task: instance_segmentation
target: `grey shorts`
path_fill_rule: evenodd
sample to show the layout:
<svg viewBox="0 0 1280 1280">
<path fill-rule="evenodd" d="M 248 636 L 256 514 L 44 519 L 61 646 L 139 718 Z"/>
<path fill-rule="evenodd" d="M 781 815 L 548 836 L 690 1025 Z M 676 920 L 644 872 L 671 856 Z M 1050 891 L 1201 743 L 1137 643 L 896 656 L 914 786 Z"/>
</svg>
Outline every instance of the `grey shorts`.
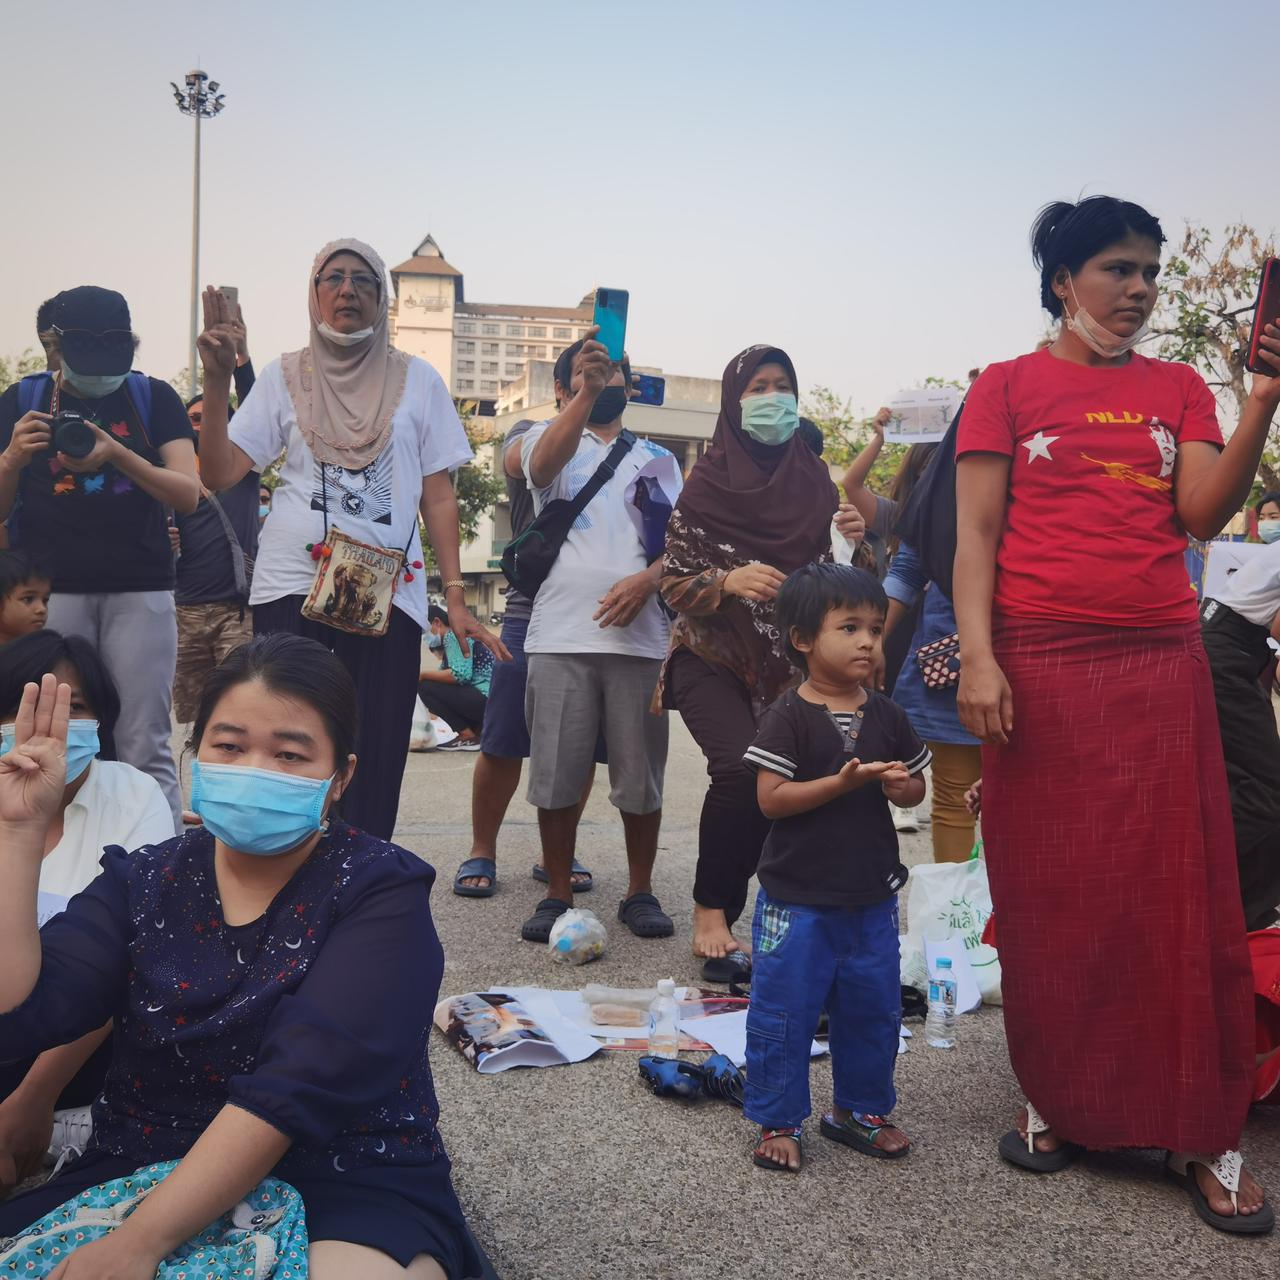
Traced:
<svg viewBox="0 0 1280 1280">
<path fill-rule="evenodd" d="M 668 743 L 668 714 L 654 715 L 649 710 L 662 665 L 661 660 L 606 653 L 552 654 L 529 654 L 525 707 L 531 742 L 528 802 L 542 809 L 564 808 L 577 804 L 594 760 L 597 736 L 602 736 L 607 747 L 611 803 L 624 813 L 645 814 L 660 810 Z"/>
</svg>

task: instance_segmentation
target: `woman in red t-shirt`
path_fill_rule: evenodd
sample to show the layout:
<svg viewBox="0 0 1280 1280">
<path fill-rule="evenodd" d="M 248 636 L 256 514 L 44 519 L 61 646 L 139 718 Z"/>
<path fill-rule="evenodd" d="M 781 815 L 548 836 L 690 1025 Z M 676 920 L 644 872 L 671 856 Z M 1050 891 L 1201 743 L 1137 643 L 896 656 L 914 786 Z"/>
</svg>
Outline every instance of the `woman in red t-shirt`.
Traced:
<svg viewBox="0 0 1280 1280">
<path fill-rule="evenodd" d="M 1202 1218 L 1224 1231 L 1254 1233 L 1273 1229 L 1274 1213 L 1235 1153 L 1251 1095 L 1253 1061 L 1252 981 L 1237 881 L 1231 818 L 1211 683 L 1197 625 L 1196 601 L 1183 562 L 1188 534 L 1212 538 L 1246 500 L 1280 395 L 1280 331 L 1270 326 L 1262 343 L 1277 377 L 1257 377 L 1234 434 L 1224 448 L 1211 393 L 1194 369 L 1133 353 L 1155 304 L 1163 234 L 1157 220 L 1137 205 L 1102 196 L 1045 207 L 1031 235 L 1043 306 L 1063 324 L 1048 349 L 988 367 L 969 392 L 957 441 L 958 540 L 954 597 L 961 643 L 960 714 L 984 746 L 983 826 L 1002 962 L 1005 1019 L 1011 1059 L 1028 1104 L 999 1146 L 1006 1160 L 1043 1173 L 1065 1168 L 1078 1148 L 1166 1147 Z"/>
</svg>

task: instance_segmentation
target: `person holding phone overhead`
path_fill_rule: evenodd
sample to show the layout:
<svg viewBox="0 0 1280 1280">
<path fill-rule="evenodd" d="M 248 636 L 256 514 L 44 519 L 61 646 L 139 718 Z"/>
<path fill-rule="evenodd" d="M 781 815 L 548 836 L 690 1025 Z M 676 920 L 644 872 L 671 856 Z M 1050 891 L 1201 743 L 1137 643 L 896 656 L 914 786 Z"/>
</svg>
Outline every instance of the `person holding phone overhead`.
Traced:
<svg viewBox="0 0 1280 1280">
<path fill-rule="evenodd" d="M 958 704 L 963 723 L 983 744 L 983 828 L 1002 966 L 1005 1021 L 1011 1060 L 1027 1102 L 998 1148 L 1008 1162 L 1045 1174 L 1065 1168 L 1079 1148 L 1165 1148 L 1200 1217 L 1220 1231 L 1255 1234 L 1272 1230 L 1275 1214 L 1236 1150 L 1251 1097 L 1253 1072 L 1253 986 L 1233 850 L 1232 819 L 1210 678 L 1183 556 L 1188 536 L 1211 539 L 1246 500 L 1280 395 L 1280 330 L 1270 326 L 1263 342 L 1272 376 L 1257 376 L 1232 438 L 1224 447 L 1212 394 L 1193 368 L 1136 354 L 1155 303 L 1163 232 L 1157 219 L 1135 203 L 1097 196 L 1045 206 L 1031 232 L 1043 306 L 1062 326 L 1048 348 L 987 367 L 969 392 L 958 436 L 955 599 L 961 650 Z"/>
<path fill-rule="evenodd" d="M 727 364 L 722 379 L 722 403 L 711 446 L 693 468 L 669 523 L 661 586 L 664 601 L 677 614 L 659 695 L 664 706 L 678 710 L 706 758 L 710 784 L 702 809 L 694 898 L 694 954 L 705 959 L 704 980 L 727 983 L 749 974 L 751 964 L 730 930 L 742 911 L 770 824 L 756 804 L 756 776 L 742 763 L 765 709 L 797 678 L 773 619 L 774 601 L 786 575 L 806 564 L 831 557 L 831 521 L 838 510 L 838 529 L 851 543 L 860 541 L 865 525 L 854 507 L 842 506 L 826 466 L 798 434 L 797 378 L 789 355 L 765 343 L 744 349 Z"/>
<path fill-rule="evenodd" d="M 251 470 L 261 471 L 285 450 L 286 457 L 262 532 L 250 595 L 255 635 L 283 630 L 316 638 L 339 656 L 351 672 L 359 690 L 363 767 L 346 799 L 347 815 L 362 828 L 386 840 L 394 829 L 416 695 L 427 604 L 418 520 L 421 513 L 443 581 L 451 627 L 466 653 L 472 636 L 506 660 L 508 652 L 467 610 L 460 574 L 458 512 L 450 472 L 471 459 L 471 450 L 444 381 L 429 364 L 389 346 L 386 271 L 379 254 L 362 242 L 348 238 L 325 245 L 314 259 L 306 290 L 311 329 L 309 345 L 266 366 L 228 428 L 228 396 L 236 359 L 236 334 L 228 301 L 214 288 L 204 292 L 205 328 L 199 343 L 205 374 L 200 456 L 203 481 L 212 491 L 231 487 Z M 328 607 L 308 608 L 323 560 L 333 554 L 333 529 L 360 544 L 359 563 L 339 565 L 329 580 Z M 354 629 L 367 620 L 367 635 Z"/>
</svg>

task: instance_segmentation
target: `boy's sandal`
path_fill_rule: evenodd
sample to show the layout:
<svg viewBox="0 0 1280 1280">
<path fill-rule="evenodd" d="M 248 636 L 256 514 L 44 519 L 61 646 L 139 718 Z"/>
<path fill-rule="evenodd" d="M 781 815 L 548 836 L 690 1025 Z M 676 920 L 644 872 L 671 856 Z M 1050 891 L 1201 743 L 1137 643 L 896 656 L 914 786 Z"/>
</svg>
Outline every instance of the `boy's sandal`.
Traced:
<svg viewBox="0 0 1280 1280">
<path fill-rule="evenodd" d="M 571 886 L 574 894 L 589 892 L 594 888 L 593 874 L 575 858 L 571 867 L 571 876 L 580 877 L 575 881 L 571 881 Z M 549 877 L 544 867 L 536 863 L 532 868 L 531 873 L 533 879 L 541 883 L 549 883 Z"/>
<path fill-rule="evenodd" d="M 799 1172 L 799 1168 L 770 1158 L 761 1154 L 760 1148 L 765 1142 L 780 1138 L 788 1138 L 795 1141 L 798 1153 L 802 1149 L 801 1128 L 765 1128 L 761 1127 L 759 1142 L 753 1152 L 753 1163 L 758 1167 L 773 1171 L 781 1171 L 793 1173 Z"/>
<path fill-rule="evenodd" d="M 456 873 L 453 886 L 453 892 L 459 896 L 478 898 L 492 897 L 496 891 L 496 863 L 494 859 L 479 857 L 474 857 L 463 862 Z M 489 882 L 487 886 L 473 886 L 463 885 L 462 880 L 486 877 Z"/>
<path fill-rule="evenodd" d="M 891 1127 L 887 1117 L 853 1112 L 845 1122 L 838 1124 L 830 1113 L 823 1115 L 819 1128 L 823 1136 L 876 1158 L 895 1159 L 906 1157 L 910 1151 L 910 1143 L 897 1150 L 888 1150 L 877 1145 L 876 1138 L 885 1129 Z"/>
<path fill-rule="evenodd" d="M 751 982 L 752 964 L 750 956 L 739 950 L 720 957 L 707 958 L 701 968 L 702 981 L 715 985 L 731 985 L 735 983 L 747 983 Z"/>
<path fill-rule="evenodd" d="M 638 1065 L 640 1077 L 656 1096 L 695 1100 L 701 1095 L 704 1081 L 701 1069 L 693 1064 L 670 1058 L 658 1056 L 643 1056 Z"/>
<path fill-rule="evenodd" d="M 1259 1235 L 1271 1233 L 1275 1225 L 1275 1215 L 1272 1206 L 1265 1202 L 1257 1212 L 1252 1214 L 1238 1214 L 1238 1195 L 1243 1159 L 1239 1151 L 1228 1151 L 1215 1158 L 1204 1156 L 1171 1153 L 1167 1162 L 1168 1174 L 1185 1185 L 1198 1217 L 1216 1229 L 1228 1234 Z M 1196 1164 L 1204 1165 L 1230 1195 L 1234 1213 L 1226 1215 L 1215 1212 L 1201 1188 L 1192 1167 Z"/>
<path fill-rule="evenodd" d="M 734 1065 L 725 1054 L 713 1054 L 695 1068 L 701 1074 L 701 1089 L 704 1094 L 730 1103 L 739 1107 L 743 1107 L 745 1079 L 742 1069 Z"/>
<path fill-rule="evenodd" d="M 1075 1144 L 1064 1142 L 1056 1149 L 1051 1151 L 1037 1150 L 1034 1137 L 1049 1130 L 1050 1126 L 1039 1114 L 1029 1101 L 1025 1104 L 1027 1119 L 1027 1136 L 1025 1140 L 1015 1128 L 1000 1139 L 998 1150 L 1002 1158 L 1013 1165 L 1037 1173 L 1055 1173 L 1064 1170 L 1076 1159 L 1079 1149 Z"/>
</svg>

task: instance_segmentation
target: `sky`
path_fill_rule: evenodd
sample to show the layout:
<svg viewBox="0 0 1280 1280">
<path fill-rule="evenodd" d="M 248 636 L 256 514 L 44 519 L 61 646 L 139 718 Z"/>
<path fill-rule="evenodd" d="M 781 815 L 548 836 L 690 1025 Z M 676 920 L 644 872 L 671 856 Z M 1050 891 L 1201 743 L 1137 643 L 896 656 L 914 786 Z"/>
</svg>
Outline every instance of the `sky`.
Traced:
<svg viewBox="0 0 1280 1280">
<path fill-rule="evenodd" d="M 142 341 L 137 366 L 168 379 L 186 367 L 190 306 L 193 122 L 178 113 L 168 84 L 198 64 L 223 86 L 227 110 L 204 128 L 201 282 L 238 286 L 257 365 L 306 342 L 310 260 L 323 243 L 348 234 L 368 241 L 394 266 L 430 231 L 464 277 L 467 301 L 573 305 L 596 284 L 630 289 L 629 353 L 673 374 L 716 377 L 741 347 L 766 341 L 790 352 L 803 389 L 826 384 L 864 411 L 930 375 L 962 378 L 969 368 L 1029 351 L 1046 329 L 1026 237 L 1037 208 L 1050 200 L 1105 192 L 1148 206 L 1176 242 L 1187 220 L 1220 227 L 1241 218 L 1268 234 L 1280 223 L 1280 172 L 1247 115 L 1248 93 L 1274 74 L 1274 0 L 1241 0 L 1219 9 L 1181 0 L 1061 4 L 995 3 L 649 0 L 642 6 L 498 0 L 464 3 L 129 0 L 13 0 L 2 11 L 7 63 L 0 90 L 9 174 L 2 209 L 7 304 L 0 312 L 0 356 L 33 347 L 36 305 L 60 289 L 91 282 L 123 291 Z"/>
</svg>

